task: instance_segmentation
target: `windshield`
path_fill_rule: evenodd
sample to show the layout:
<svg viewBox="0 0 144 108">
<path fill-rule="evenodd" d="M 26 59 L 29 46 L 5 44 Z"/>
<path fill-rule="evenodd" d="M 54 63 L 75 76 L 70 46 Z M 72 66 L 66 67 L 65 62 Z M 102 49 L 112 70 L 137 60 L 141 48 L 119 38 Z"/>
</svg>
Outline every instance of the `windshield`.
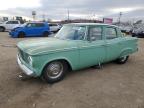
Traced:
<svg viewBox="0 0 144 108">
<path fill-rule="evenodd" d="M 78 26 L 70 25 L 72 26 L 67 25 L 65 26 L 63 26 L 61 30 L 54 36 L 57 38 L 62 39 L 66 40 L 64 39 L 73 40 L 83 40 L 85 36 L 86 31 L 86 27 L 84 26 Z"/>
</svg>

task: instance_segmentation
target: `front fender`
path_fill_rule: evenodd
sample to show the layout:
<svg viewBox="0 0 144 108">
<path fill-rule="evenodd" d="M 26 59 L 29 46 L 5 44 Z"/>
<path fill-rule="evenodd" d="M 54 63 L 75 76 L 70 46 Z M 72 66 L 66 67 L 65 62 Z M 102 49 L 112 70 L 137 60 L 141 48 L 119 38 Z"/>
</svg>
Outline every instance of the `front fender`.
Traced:
<svg viewBox="0 0 144 108">
<path fill-rule="evenodd" d="M 76 70 L 78 68 L 79 58 L 78 60 L 79 56 L 77 51 L 73 52 L 69 52 L 71 53 L 65 52 L 64 52 L 52 54 L 35 56 L 34 59 L 35 63 L 34 61 L 34 67 L 37 72 L 36 72 L 39 77 L 41 75 L 44 68 L 47 64 L 53 61 L 58 60 L 64 60 L 68 63 L 72 70 Z"/>
<path fill-rule="evenodd" d="M 72 68 L 73 66 L 70 60 L 68 60 L 68 58 L 63 57 L 59 57 L 57 58 L 50 59 L 48 62 L 45 62 L 45 66 L 46 65 L 51 62 L 53 61 L 60 60 L 64 60 L 68 62 L 72 69 L 74 68 Z"/>
</svg>

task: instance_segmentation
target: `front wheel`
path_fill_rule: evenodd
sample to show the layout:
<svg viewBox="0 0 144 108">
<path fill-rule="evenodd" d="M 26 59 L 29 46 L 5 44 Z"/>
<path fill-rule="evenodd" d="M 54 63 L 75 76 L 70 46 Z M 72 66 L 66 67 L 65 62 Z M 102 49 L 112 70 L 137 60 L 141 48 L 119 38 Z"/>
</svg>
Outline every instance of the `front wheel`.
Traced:
<svg viewBox="0 0 144 108">
<path fill-rule="evenodd" d="M 25 37 L 25 33 L 24 32 L 20 32 L 18 35 L 18 38 L 24 38 Z"/>
<path fill-rule="evenodd" d="M 54 83 L 59 81 L 63 79 L 68 69 L 68 67 L 66 63 L 62 61 L 54 61 L 52 62 L 47 65 L 46 66 L 44 69 L 43 73 L 43 77 L 46 81 L 46 82 L 50 83 Z"/>
<path fill-rule="evenodd" d="M 116 63 L 121 64 L 123 64 L 127 62 L 129 57 L 130 56 L 125 56 L 118 58 L 116 61 Z"/>
</svg>

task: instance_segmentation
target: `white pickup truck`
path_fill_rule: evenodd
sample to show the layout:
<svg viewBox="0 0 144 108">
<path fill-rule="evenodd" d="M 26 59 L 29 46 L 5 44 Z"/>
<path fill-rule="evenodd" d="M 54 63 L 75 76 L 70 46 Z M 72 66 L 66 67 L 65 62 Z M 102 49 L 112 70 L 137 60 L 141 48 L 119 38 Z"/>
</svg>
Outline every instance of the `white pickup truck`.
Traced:
<svg viewBox="0 0 144 108">
<path fill-rule="evenodd" d="M 14 27 L 19 26 L 21 25 L 20 21 L 16 20 L 8 20 L 10 21 L 6 21 L 1 24 L 0 25 L 0 32 L 9 31 L 13 29 Z"/>
</svg>

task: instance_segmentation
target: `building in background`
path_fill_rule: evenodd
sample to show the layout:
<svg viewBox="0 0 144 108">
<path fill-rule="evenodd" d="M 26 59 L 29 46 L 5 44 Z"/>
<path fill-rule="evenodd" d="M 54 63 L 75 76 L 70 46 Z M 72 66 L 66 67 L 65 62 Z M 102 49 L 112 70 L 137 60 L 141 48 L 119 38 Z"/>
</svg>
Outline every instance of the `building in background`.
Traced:
<svg viewBox="0 0 144 108">
<path fill-rule="evenodd" d="M 111 18 L 103 18 L 103 23 L 110 24 L 114 23 L 113 22 L 113 19 Z"/>
</svg>

